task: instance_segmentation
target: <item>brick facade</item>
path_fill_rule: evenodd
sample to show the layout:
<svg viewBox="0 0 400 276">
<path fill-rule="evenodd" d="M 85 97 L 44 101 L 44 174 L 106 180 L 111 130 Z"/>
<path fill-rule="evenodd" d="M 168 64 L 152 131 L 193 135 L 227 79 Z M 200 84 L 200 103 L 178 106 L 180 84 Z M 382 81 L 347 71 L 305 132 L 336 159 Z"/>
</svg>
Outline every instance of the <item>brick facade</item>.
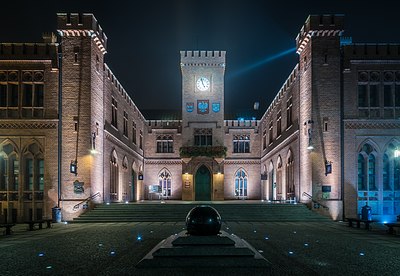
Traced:
<svg viewBox="0 0 400 276">
<path fill-rule="evenodd" d="M 11 222 L 51 216 L 51 208 L 61 204 L 63 219 L 70 220 L 84 212 L 85 199 L 94 195 L 93 202 L 117 202 L 147 200 L 235 200 L 258 199 L 266 201 L 317 202 L 329 208 L 328 214 L 334 219 L 357 215 L 364 203 L 370 204 L 376 217 L 391 218 L 400 213 L 400 168 L 392 153 L 400 144 L 400 56 L 399 45 L 374 45 L 352 44 L 349 38 L 343 37 L 343 15 L 309 16 L 296 39 L 299 61 L 260 120 L 224 120 L 224 76 L 227 57 L 225 51 L 182 51 L 180 63 L 182 76 L 182 120 L 153 120 L 144 117 L 104 60 L 107 49 L 107 38 L 93 14 L 58 14 L 58 42 L 53 34 L 45 34 L 43 43 L 0 43 L 0 142 L 0 214 Z M 70 164 L 77 162 L 77 174 L 70 173 Z M 368 105 L 364 106 L 361 89 L 365 88 Z M 61 162 L 59 167 L 58 138 L 61 138 Z M 61 137 L 57 136 L 59 123 L 61 127 Z M 154 190 L 159 184 L 162 190 Z"/>
</svg>

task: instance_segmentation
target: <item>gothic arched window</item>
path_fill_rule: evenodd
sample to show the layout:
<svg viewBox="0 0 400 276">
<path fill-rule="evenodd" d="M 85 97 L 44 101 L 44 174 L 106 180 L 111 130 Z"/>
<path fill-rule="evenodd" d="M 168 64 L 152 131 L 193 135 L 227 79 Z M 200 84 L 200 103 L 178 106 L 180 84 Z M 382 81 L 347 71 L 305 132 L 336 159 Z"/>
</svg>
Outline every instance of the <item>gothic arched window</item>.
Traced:
<svg viewBox="0 0 400 276">
<path fill-rule="evenodd" d="M 248 179 L 247 174 L 243 168 L 240 168 L 235 174 L 235 196 L 240 197 L 247 197 L 247 189 Z"/>
</svg>

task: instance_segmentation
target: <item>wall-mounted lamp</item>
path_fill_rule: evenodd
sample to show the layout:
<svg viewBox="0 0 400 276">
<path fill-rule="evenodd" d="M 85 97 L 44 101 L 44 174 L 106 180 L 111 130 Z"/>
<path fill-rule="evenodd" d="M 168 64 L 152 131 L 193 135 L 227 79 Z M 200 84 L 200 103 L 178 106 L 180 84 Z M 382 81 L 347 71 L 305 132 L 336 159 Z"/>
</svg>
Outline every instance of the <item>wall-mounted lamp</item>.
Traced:
<svg viewBox="0 0 400 276">
<path fill-rule="evenodd" d="M 400 149 L 398 148 L 397 147 L 394 151 L 394 156 L 395 158 L 399 158 L 400 156 Z"/>
<path fill-rule="evenodd" d="M 325 174 L 326 176 L 331 173 L 332 173 L 332 163 L 331 161 L 327 161 L 326 159 L 325 164 Z"/>
<path fill-rule="evenodd" d="M 77 175 L 77 162 L 76 160 L 72 160 L 70 164 L 70 172 L 76 175 L 75 176 Z"/>
</svg>

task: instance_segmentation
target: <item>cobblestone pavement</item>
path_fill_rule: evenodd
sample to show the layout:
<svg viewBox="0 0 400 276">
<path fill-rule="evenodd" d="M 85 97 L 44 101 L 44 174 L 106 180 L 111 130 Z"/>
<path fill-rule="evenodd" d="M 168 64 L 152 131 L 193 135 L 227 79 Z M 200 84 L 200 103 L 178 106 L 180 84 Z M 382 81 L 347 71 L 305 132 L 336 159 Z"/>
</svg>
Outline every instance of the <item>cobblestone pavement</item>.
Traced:
<svg viewBox="0 0 400 276">
<path fill-rule="evenodd" d="M 26 225 L 18 225 L 13 228 L 14 233 L 10 236 L 0 235 L 0 275 L 200 275 L 266 275 L 264 269 L 247 267 L 243 264 L 229 268 L 209 268 L 206 262 L 203 267 L 164 269 L 159 268 L 139 269 L 134 266 L 162 239 L 184 230 L 184 223 L 136 223 L 123 223 L 54 224 L 53 228 L 27 232 Z M 386 234 L 385 226 L 374 224 L 372 231 L 348 227 L 344 222 L 284 222 L 236 223 L 224 223 L 222 229 L 229 233 L 233 233 L 247 241 L 272 263 L 272 275 L 398 275 L 400 268 L 400 236 Z"/>
</svg>

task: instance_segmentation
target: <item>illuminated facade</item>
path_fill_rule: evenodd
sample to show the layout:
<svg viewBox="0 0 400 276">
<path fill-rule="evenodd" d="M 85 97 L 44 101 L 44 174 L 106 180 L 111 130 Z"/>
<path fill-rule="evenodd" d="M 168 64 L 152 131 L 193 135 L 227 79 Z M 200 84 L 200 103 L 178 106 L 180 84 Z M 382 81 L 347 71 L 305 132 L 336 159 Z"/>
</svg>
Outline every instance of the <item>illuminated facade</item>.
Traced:
<svg viewBox="0 0 400 276">
<path fill-rule="evenodd" d="M 329 209 L 317 209 L 336 219 L 356 215 L 367 202 L 375 216 L 389 219 L 400 213 L 400 158 L 394 155 L 400 144 L 400 45 L 387 44 L 383 45 L 355 44 L 343 36 L 343 16 L 309 16 L 296 39 L 299 61 L 260 120 L 224 120 L 224 80 L 226 57 L 224 51 L 181 51 L 180 56 L 182 79 L 182 120 L 153 120 L 145 118 L 104 61 L 108 39 L 92 14 L 58 14 L 58 35 L 45 34 L 43 43 L 0 43 L 0 214 L 11 222 L 51 216 L 51 208 L 60 205 L 64 219 L 69 220 L 82 213 L 85 200 L 92 196 L 94 202 L 118 202 L 156 199 L 197 201 L 253 199 L 310 202 L 310 198 Z"/>
</svg>

